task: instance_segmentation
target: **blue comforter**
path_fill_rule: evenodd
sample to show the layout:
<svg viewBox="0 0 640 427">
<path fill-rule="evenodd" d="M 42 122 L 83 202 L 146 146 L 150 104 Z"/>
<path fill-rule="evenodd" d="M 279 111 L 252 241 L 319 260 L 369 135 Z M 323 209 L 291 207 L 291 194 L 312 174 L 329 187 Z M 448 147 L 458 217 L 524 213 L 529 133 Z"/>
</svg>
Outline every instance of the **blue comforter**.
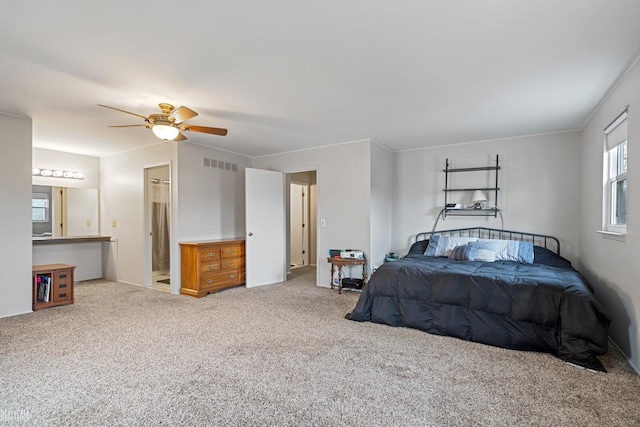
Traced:
<svg viewBox="0 0 640 427">
<path fill-rule="evenodd" d="M 590 285 L 566 260 L 543 248 L 535 247 L 534 264 L 523 264 L 510 261 L 483 262 L 455 261 L 447 258 L 422 256 L 424 243 L 418 242 L 407 256 L 395 262 L 383 264 L 371 277 L 353 311 L 346 315 L 348 319 L 416 328 L 434 334 L 450 336 L 511 349 L 548 352 L 564 360 L 587 368 L 605 371 L 596 356 L 606 354 L 609 319 L 595 299 Z"/>
</svg>

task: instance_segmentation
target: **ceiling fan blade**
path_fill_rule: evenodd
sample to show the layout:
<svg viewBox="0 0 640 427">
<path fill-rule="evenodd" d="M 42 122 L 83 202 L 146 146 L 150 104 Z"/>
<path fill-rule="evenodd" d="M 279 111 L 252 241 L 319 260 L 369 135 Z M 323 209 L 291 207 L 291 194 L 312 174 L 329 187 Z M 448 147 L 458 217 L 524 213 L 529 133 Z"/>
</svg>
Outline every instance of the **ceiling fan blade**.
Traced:
<svg viewBox="0 0 640 427">
<path fill-rule="evenodd" d="M 188 139 L 181 133 L 180 132 L 176 138 L 175 137 L 173 141 L 182 141 Z"/>
<path fill-rule="evenodd" d="M 168 116 L 168 120 L 173 120 L 174 123 L 180 123 L 194 117 L 198 115 L 198 113 L 184 106 L 180 106 L 172 111 Z"/>
<path fill-rule="evenodd" d="M 105 105 L 99 104 L 97 105 L 106 108 L 107 108 L 125 113 L 132 115 L 148 120 L 148 117 L 147 117 L 134 113 L 124 110 L 113 107 L 112 107 Z"/>
<path fill-rule="evenodd" d="M 223 136 L 227 135 L 227 129 L 208 127 L 202 126 L 186 125 L 183 130 L 212 134 L 216 135 Z"/>
<path fill-rule="evenodd" d="M 135 124 L 131 125 L 112 125 L 107 127 L 113 128 L 117 128 L 134 127 L 148 127 L 148 125 L 146 124 Z"/>
</svg>

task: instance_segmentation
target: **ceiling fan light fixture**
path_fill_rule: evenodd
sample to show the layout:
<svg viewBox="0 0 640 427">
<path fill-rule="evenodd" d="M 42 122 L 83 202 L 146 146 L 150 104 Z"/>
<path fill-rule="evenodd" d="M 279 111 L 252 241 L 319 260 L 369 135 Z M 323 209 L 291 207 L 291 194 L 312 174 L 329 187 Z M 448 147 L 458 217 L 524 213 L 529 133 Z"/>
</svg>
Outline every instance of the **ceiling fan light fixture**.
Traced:
<svg viewBox="0 0 640 427">
<path fill-rule="evenodd" d="M 145 124 L 134 124 L 128 125 L 108 126 L 115 128 L 144 127 L 152 130 L 157 137 L 165 141 L 169 140 L 173 140 L 177 142 L 186 140 L 188 138 L 180 131 L 189 131 L 221 136 L 227 135 L 227 129 L 203 126 L 189 125 L 184 124 L 184 122 L 198 115 L 198 113 L 186 107 L 182 106 L 175 108 L 170 104 L 160 103 L 161 114 L 156 113 L 146 116 L 102 104 L 98 104 L 98 106 L 114 110 L 135 116 L 144 119 Z"/>
<path fill-rule="evenodd" d="M 172 140 L 177 137 L 179 133 L 179 129 L 175 127 L 169 125 L 161 124 L 153 124 L 152 129 L 153 133 L 159 138 L 165 140 Z"/>
</svg>

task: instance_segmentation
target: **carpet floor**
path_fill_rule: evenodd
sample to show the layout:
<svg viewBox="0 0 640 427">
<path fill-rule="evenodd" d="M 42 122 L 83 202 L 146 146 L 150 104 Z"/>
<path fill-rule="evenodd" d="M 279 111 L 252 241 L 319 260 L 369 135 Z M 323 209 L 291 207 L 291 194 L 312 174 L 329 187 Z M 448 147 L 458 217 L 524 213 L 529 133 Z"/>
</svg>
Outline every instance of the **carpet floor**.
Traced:
<svg viewBox="0 0 640 427">
<path fill-rule="evenodd" d="M 81 282 L 75 286 L 75 303 L 0 320 L 0 424 L 31 425 L 127 425 L 432 426 L 557 426 L 640 426 L 640 379 L 619 352 L 612 348 L 601 360 L 609 373 L 594 373 L 571 366 L 550 355 L 508 350 L 407 329 L 346 320 L 343 315 L 352 310 L 360 294 L 315 287 L 315 269 L 296 269 L 287 283 L 249 289 L 242 287 L 226 290 L 200 299 L 174 295 L 120 283 L 104 281 Z"/>
</svg>

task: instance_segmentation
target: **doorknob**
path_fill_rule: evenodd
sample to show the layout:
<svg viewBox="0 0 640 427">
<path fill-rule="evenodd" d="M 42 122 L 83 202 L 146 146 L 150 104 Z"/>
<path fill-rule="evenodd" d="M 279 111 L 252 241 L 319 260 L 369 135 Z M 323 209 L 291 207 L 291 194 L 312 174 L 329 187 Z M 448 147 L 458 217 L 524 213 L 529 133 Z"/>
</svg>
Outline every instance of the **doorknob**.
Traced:
<svg viewBox="0 0 640 427">
<path fill-rule="evenodd" d="M 254 233 L 250 232 L 249 231 L 248 236 L 253 236 L 253 234 Z"/>
</svg>

